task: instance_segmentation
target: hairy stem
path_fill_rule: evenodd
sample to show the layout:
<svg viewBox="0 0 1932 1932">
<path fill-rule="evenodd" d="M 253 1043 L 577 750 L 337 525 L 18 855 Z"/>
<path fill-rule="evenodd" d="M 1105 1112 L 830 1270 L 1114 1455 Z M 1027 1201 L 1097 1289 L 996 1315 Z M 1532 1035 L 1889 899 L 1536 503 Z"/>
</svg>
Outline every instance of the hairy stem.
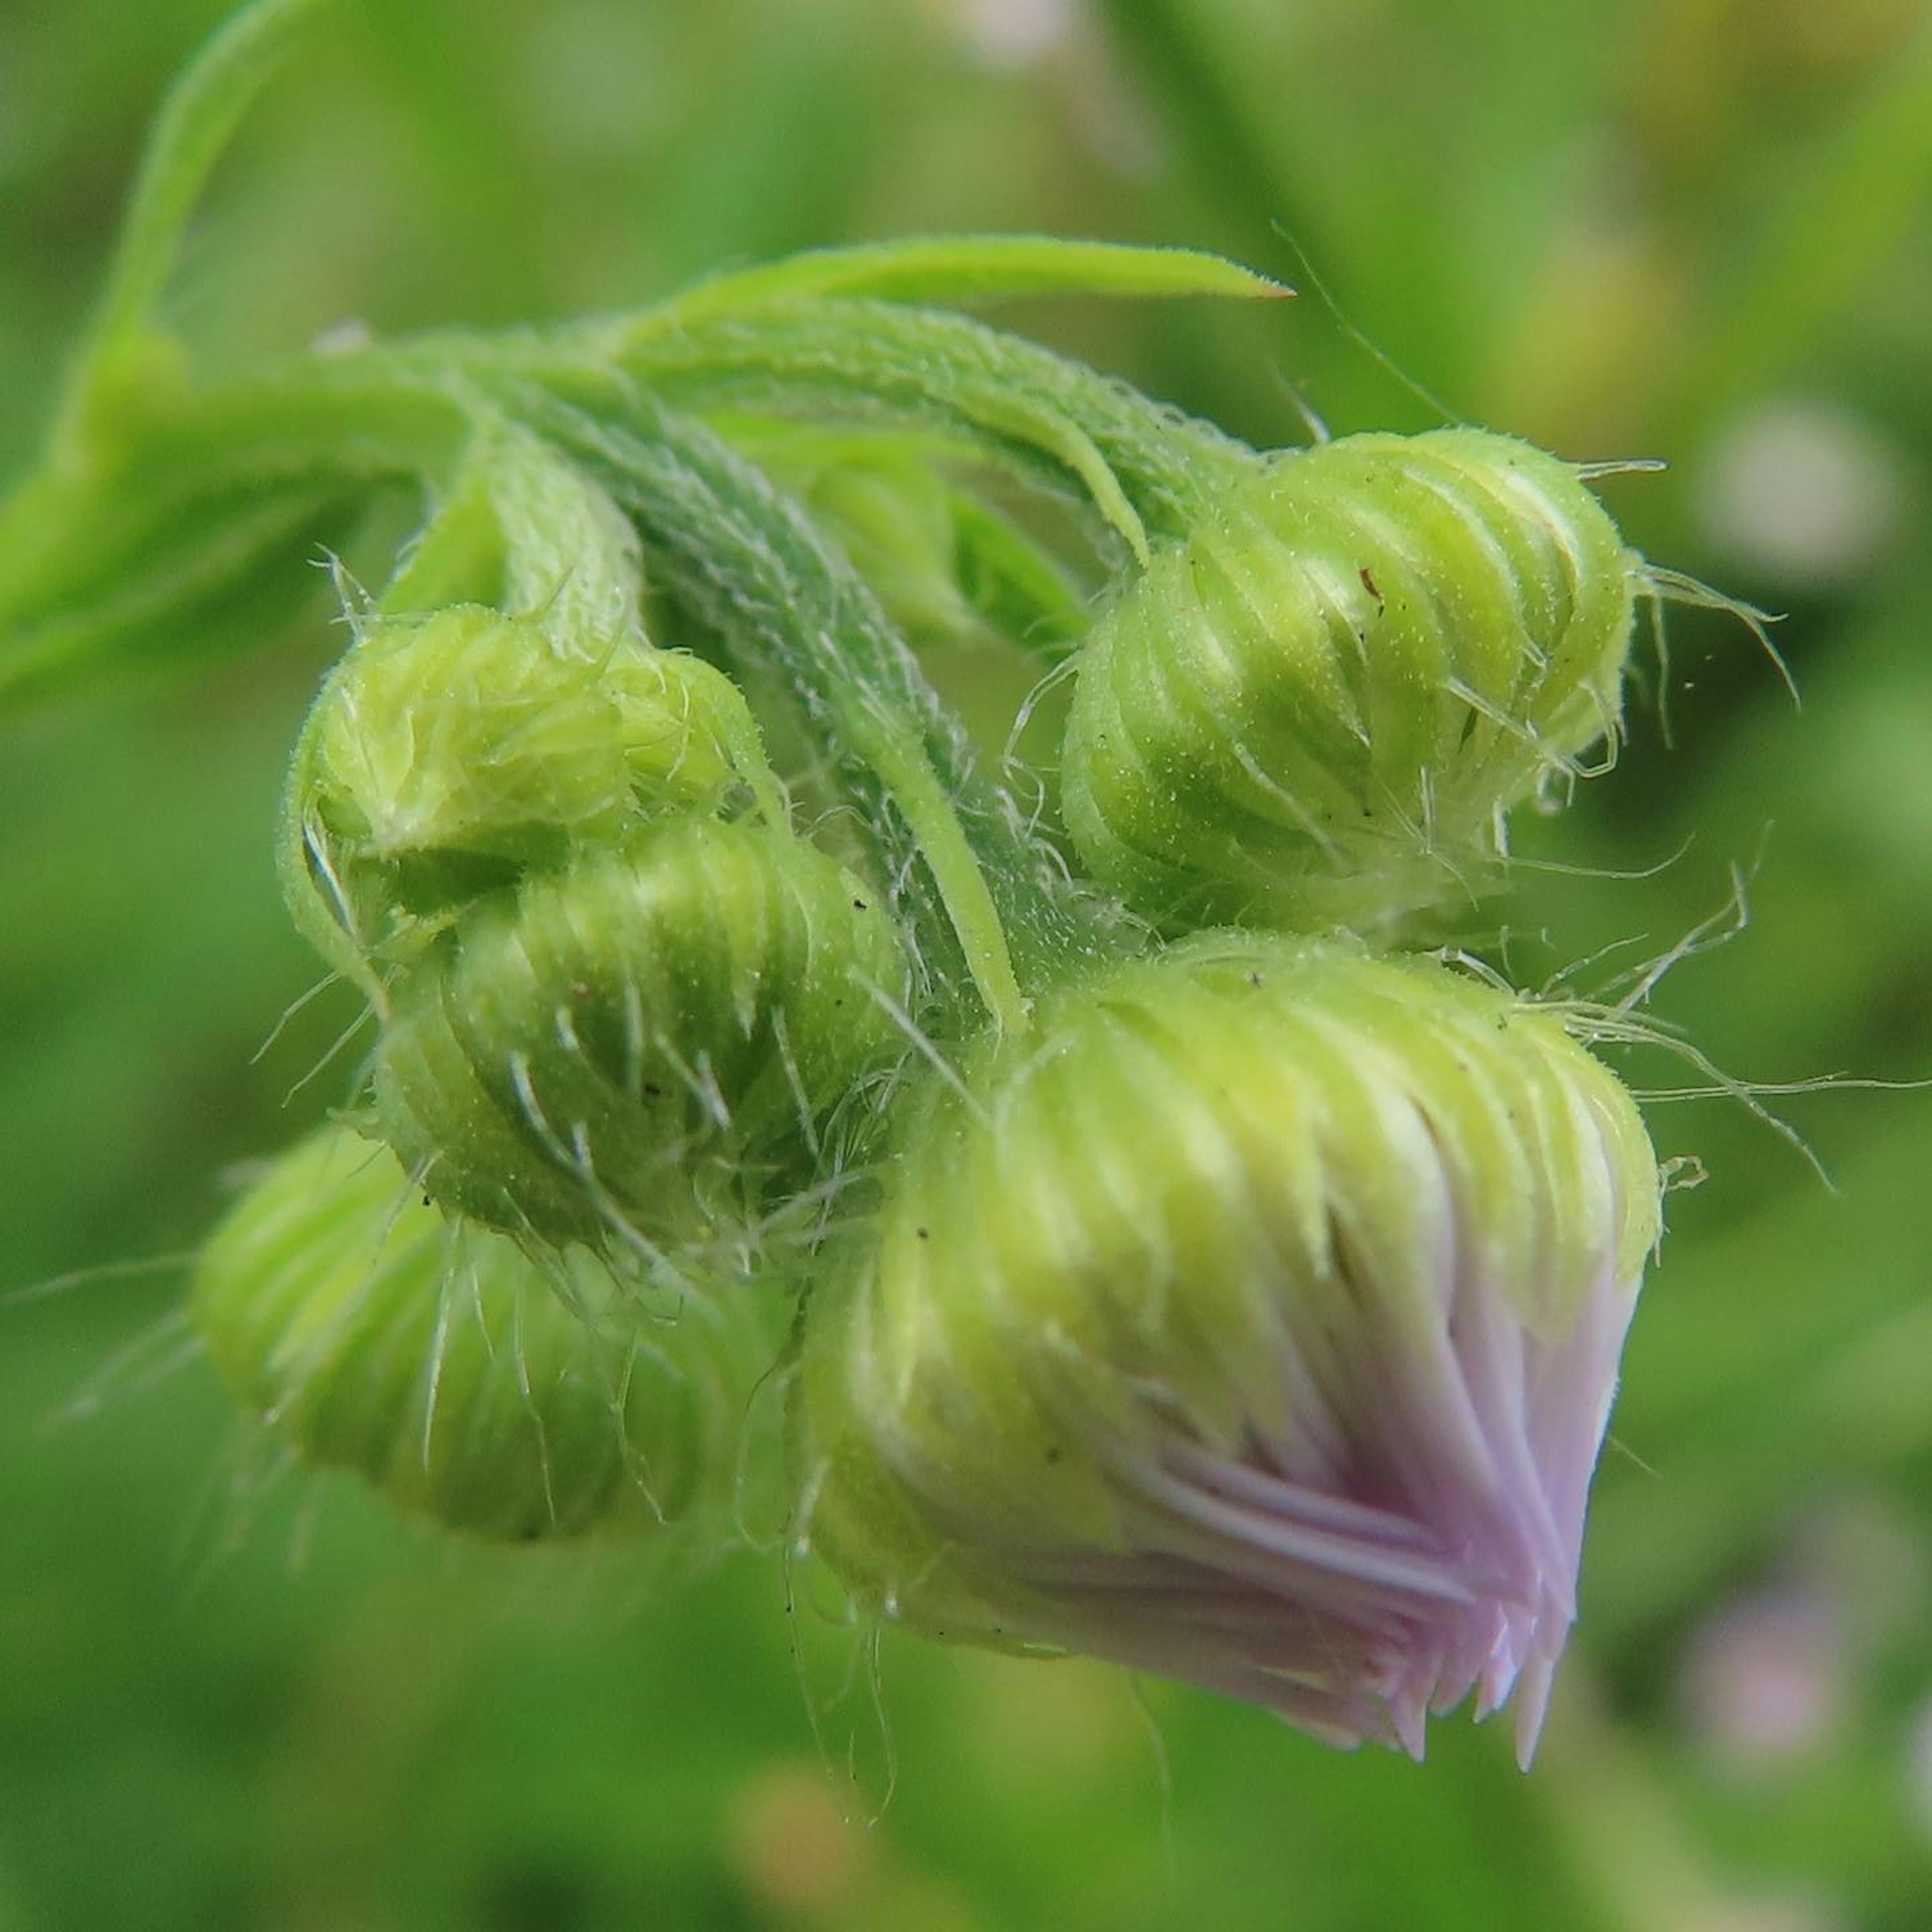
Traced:
<svg viewBox="0 0 1932 1932">
<path fill-rule="evenodd" d="M 1028 988 L 1058 976 L 1070 959 L 1106 943 L 1103 916 L 1077 898 L 1004 790 L 975 769 L 967 741 L 863 584 L 763 476 L 703 427 L 634 393 L 622 398 L 622 422 L 607 399 L 596 413 L 527 389 L 511 406 L 589 468 L 637 519 L 658 572 L 726 639 L 745 670 L 782 680 L 832 752 L 842 788 L 867 826 L 880 871 L 911 918 L 929 979 L 934 1023 L 968 1024 L 975 1004 L 1010 1033 L 1029 1024 Z"/>
</svg>

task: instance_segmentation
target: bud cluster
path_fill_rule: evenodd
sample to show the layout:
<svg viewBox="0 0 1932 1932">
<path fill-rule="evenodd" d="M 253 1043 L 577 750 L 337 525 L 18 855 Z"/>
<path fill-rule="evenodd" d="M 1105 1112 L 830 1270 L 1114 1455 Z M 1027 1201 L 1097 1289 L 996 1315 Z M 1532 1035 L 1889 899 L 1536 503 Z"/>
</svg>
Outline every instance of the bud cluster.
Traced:
<svg viewBox="0 0 1932 1932">
<path fill-rule="evenodd" d="M 1420 1748 L 1430 1713 L 1514 1699 L 1526 1759 L 1572 1620 L 1584 1508 L 1644 1262 L 1658 1234 L 1657 1167 L 1630 1098 L 1554 1012 L 1430 956 L 1377 950 L 1442 899 L 1492 884 L 1508 810 L 1615 736 L 1640 568 L 1573 466 L 1486 432 L 1363 436 L 1272 456 L 1242 449 L 1084 374 L 1058 386 L 987 333 L 830 299 L 705 333 L 694 322 L 661 374 L 745 413 L 742 453 L 674 416 L 523 393 L 502 583 L 586 543 L 596 591 L 523 611 L 466 602 L 370 622 L 322 688 L 292 763 L 282 862 L 293 916 L 374 1006 L 380 1024 L 351 1118 L 380 1147 L 354 1170 L 346 1127 L 290 1155 L 211 1244 L 198 1304 L 212 1352 L 297 1449 L 464 1528 L 512 1537 L 679 1512 L 732 1458 L 712 1390 L 780 1354 L 771 1311 L 795 1309 L 786 1401 L 795 1534 L 870 1615 L 955 1640 L 1100 1655 L 1250 1699 L 1328 1742 Z M 950 637 L 1017 652 L 1071 640 L 1072 702 L 1031 820 L 983 776 L 927 677 Z M 996 454 L 1017 441 L 1091 496 L 1100 522 L 1086 562 L 932 454 L 933 416 Z M 616 1281 L 692 1290 L 688 1324 L 626 1354 Z M 842 434 L 822 388 L 834 376 L 904 428 Z M 701 639 L 706 658 L 650 644 L 646 621 Z M 814 428 L 770 417 L 793 379 Z M 1072 588 L 1083 568 L 1106 582 L 1090 616 Z M 766 1235 L 802 1208 L 782 1265 Z M 840 854 L 800 830 L 800 794 Z M 866 389 L 866 350 L 894 362 Z"/>
<path fill-rule="evenodd" d="M 639 314 L 518 332 L 344 345 L 247 374 L 152 382 L 160 283 L 201 178 L 292 10 L 267 0 L 219 37 L 169 112 L 43 478 L 0 515 L 0 698 L 106 664 L 147 626 L 164 650 L 375 484 L 417 487 L 430 512 L 310 712 L 290 773 L 280 861 L 291 915 L 376 1022 L 341 1118 L 271 1167 L 207 1244 L 194 1303 L 209 1353 L 280 1442 L 460 1529 L 511 1540 L 704 1514 L 730 1486 L 751 1388 L 782 1363 L 794 1534 L 872 1615 L 952 1639 L 1106 1656 L 1250 1699 L 1327 1739 L 1420 1747 L 1428 1714 L 1516 1696 L 1526 1753 L 1570 1621 L 1586 1498 L 1657 1212 L 1657 1168 L 1630 1096 L 1580 1044 L 1580 1023 L 1430 956 L 1396 950 L 1443 902 L 1498 884 L 1507 813 L 1615 741 L 1634 600 L 1665 582 L 1628 553 L 1576 468 L 1504 436 L 1460 429 L 1264 454 L 946 305 L 1052 292 L 1272 298 L 1278 284 L 1190 252 L 977 236 L 832 250 L 721 276 Z"/>
<path fill-rule="evenodd" d="M 296 748 L 286 806 L 284 879 L 295 919 L 370 998 L 380 1028 L 353 1120 L 296 1148 L 235 1208 L 203 1255 L 194 1308 L 210 1351 L 245 1403 L 308 1462 L 353 1469 L 394 1500 L 470 1534 L 518 1541 L 682 1517 L 734 1473 L 743 1405 L 776 1357 L 790 1319 L 786 1297 L 739 1282 L 728 1293 L 653 1294 L 719 1272 L 716 1255 L 819 1184 L 833 1118 L 898 1039 L 872 991 L 903 989 L 900 942 L 868 886 L 793 830 L 746 700 L 723 672 L 631 635 L 585 640 L 540 619 L 463 604 L 370 624 L 326 681 Z"/>
<path fill-rule="evenodd" d="M 558 638 L 541 621 L 460 606 L 372 627 L 329 676 L 304 729 L 290 790 L 284 878 L 297 918 L 370 979 L 382 1026 L 372 1064 L 372 1122 L 418 1186 L 445 1206 L 511 1234 L 638 1256 L 693 1244 L 812 1186 L 821 1132 L 845 1094 L 892 1048 L 891 1023 L 864 988 L 902 980 L 897 938 L 859 879 L 790 830 L 744 698 L 722 671 L 629 637 L 603 643 Z"/>
</svg>

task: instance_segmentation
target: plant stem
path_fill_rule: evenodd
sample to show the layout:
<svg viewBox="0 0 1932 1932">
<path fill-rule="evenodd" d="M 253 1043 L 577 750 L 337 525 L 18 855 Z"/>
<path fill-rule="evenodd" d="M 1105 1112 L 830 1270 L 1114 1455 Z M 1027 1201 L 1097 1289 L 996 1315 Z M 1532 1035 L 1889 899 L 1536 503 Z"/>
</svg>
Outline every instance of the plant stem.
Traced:
<svg viewBox="0 0 1932 1932">
<path fill-rule="evenodd" d="M 73 374 L 56 437 L 56 450 L 80 461 L 116 367 L 147 326 L 174 263 L 182 233 L 211 172 L 244 112 L 286 55 L 290 39 L 325 0 L 256 0 L 226 20 L 180 76 L 157 117 L 92 326 Z"/>
</svg>

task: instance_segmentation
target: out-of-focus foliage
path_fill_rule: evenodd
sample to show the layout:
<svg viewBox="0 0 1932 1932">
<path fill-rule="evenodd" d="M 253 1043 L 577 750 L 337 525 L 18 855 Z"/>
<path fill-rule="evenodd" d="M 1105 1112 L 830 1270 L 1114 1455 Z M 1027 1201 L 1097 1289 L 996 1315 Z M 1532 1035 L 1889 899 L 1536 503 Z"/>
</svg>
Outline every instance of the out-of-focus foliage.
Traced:
<svg viewBox="0 0 1932 1932">
<path fill-rule="evenodd" d="M 1586 1562 L 1582 1621 L 1537 1772 L 1520 1778 L 1502 1735 L 1442 1727 L 1431 1765 L 1336 1758 L 1250 1711 L 1107 1674 L 884 1642 L 877 1670 L 764 1559 L 731 1558 L 673 1592 L 609 1557 L 500 1564 L 434 1545 L 340 1484 L 273 1480 L 174 1323 L 178 1274 L 112 1275 L 0 1310 L 0 1926 L 1153 1928 L 1690 1932 L 1922 1928 L 1932 1913 L 1932 1096 L 1867 1091 L 1766 1098 L 1816 1149 L 1838 1190 L 1736 1100 L 1659 1104 L 1663 1147 L 1703 1156 L 1640 1313 Z M 1651 1000 L 1726 1073 L 1756 1080 L 1932 1073 L 1932 656 L 1924 647 L 1932 428 L 1932 16 L 1911 0 L 1651 0 L 1630 7 L 1428 0 L 347 0 L 256 116 L 217 182 L 173 312 L 219 358 L 362 322 L 381 331 L 636 304 L 698 272 L 798 246 L 922 230 L 1034 229 L 1222 247 L 1308 286 L 1294 237 L 1350 320 L 1452 411 L 1580 457 L 1667 459 L 1602 487 L 1648 554 L 1792 614 L 1775 634 L 1806 694 L 1802 716 L 1735 619 L 1673 608 L 1667 740 L 1653 698 L 1613 775 L 1525 842 L 1520 888 L 1470 933 L 1530 982 L 1583 958 L 1567 984 L 1616 1000 L 1743 884 L 1749 930 L 1675 967 Z M 251 1058 L 314 970 L 278 909 L 269 845 L 281 764 L 333 639 L 322 573 L 304 622 L 218 680 L 111 694 L 9 730 L 0 778 L 0 1287 L 183 1250 L 213 1216 L 224 1166 L 280 1144 L 322 1112 L 340 1073 L 302 1084 L 354 1008 L 325 995 Z M 218 0 L 0 0 L 0 472 L 25 466 L 162 80 L 220 14 Z M 1259 441 L 1435 417 L 1308 293 L 1294 309 L 1035 304 L 1016 320 Z M 1654 1055 L 1629 1070 L 1642 1084 L 1703 1090 L 1708 1070 Z M 863 1791 L 838 1814 L 849 1749 Z"/>
</svg>

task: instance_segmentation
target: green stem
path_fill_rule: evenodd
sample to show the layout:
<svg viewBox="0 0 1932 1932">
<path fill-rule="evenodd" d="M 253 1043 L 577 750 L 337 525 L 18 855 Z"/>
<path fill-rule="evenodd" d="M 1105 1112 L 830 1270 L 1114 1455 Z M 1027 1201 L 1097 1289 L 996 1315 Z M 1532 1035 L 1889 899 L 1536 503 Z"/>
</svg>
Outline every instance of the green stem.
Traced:
<svg viewBox="0 0 1932 1932">
<path fill-rule="evenodd" d="M 254 376 L 219 388 L 194 390 L 127 419 L 112 458 L 123 465 L 135 454 L 157 454 L 184 488 L 268 476 L 326 476 L 373 481 L 446 474 L 463 452 L 478 424 L 458 380 L 418 370 L 406 359 L 371 356 L 338 362 L 310 357 L 272 365 Z"/>
<path fill-rule="evenodd" d="M 292 37 L 325 0 L 256 0 L 224 23 L 176 82 L 154 123 L 94 322 L 70 382 L 55 446 L 78 455 L 114 382 L 115 370 L 146 328 L 173 266 L 182 232 L 218 158 L 246 109 L 285 56 Z"/>
</svg>

